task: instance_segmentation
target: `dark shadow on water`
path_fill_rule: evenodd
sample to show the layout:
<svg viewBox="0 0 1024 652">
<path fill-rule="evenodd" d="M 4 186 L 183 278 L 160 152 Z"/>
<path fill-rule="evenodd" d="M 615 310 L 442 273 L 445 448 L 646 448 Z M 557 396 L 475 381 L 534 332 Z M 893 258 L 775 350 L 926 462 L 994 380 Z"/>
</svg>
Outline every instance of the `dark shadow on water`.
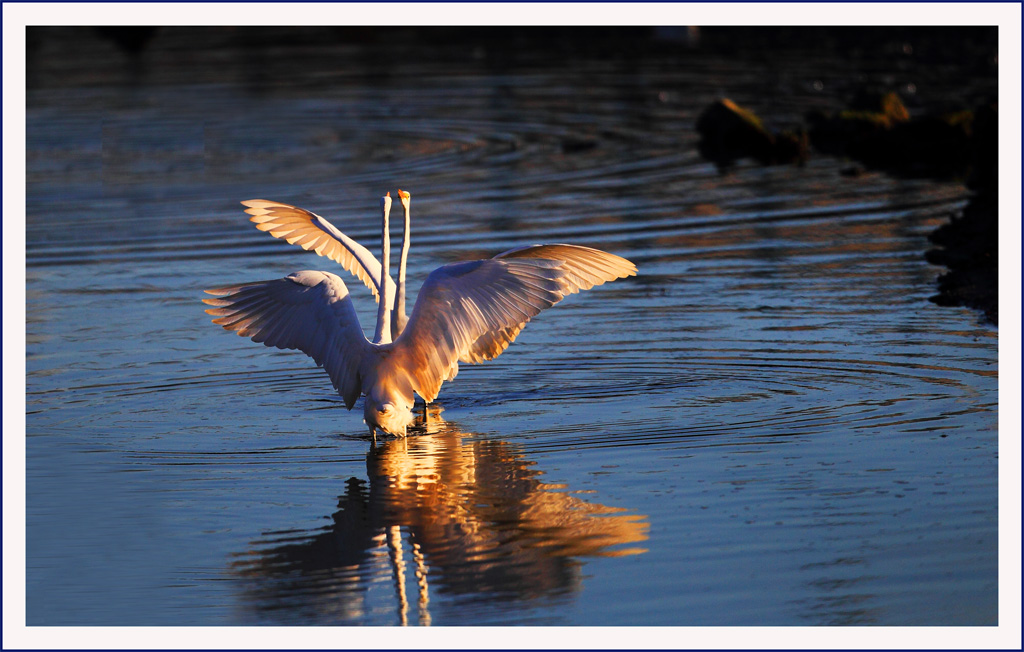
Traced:
<svg viewBox="0 0 1024 652">
<path fill-rule="evenodd" d="M 233 574 L 243 582 L 242 596 L 257 622 L 363 621 L 382 604 L 392 606 L 395 623 L 429 625 L 434 618 L 430 600 L 440 594 L 455 603 L 479 609 L 489 603 L 528 603 L 558 599 L 581 590 L 581 557 L 622 556 L 646 552 L 630 545 L 647 540 L 649 525 L 645 517 L 577 498 L 561 486 L 543 483 L 539 472 L 514 444 L 475 436 L 434 415 L 416 422 L 421 434 L 402 439 L 377 440 L 367 455 L 367 479 L 349 478 L 328 526 L 318 530 L 268 533 L 232 563 Z"/>
</svg>

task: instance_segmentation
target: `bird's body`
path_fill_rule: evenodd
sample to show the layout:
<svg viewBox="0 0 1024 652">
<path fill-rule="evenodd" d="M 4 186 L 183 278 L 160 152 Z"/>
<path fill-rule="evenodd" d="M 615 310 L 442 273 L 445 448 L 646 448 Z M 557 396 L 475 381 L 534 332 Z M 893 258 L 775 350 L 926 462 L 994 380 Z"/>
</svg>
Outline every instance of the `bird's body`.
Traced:
<svg viewBox="0 0 1024 652">
<path fill-rule="evenodd" d="M 481 362 L 499 356 L 533 316 L 571 294 L 614 279 L 635 275 L 635 266 L 625 259 L 594 249 L 562 244 L 516 248 L 489 259 L 451 263 L 434 270 L 423 284 L 411 315 L 406 317 L 404 307 L 405 264 L 408 247 L 408 193 L 399 192 L 407 219 L 397 287 L 388 275 L 388 219 L 391 197 L 382 198 L 382 263 L 371 254 L 320 217 L 297 207 L 261 200 L 243 201 L 258 228 L 337 261 L 363 281 L 379 300 L 374 342 L 365 339 L 344 281 L 332 273 L 316 271 L 295 272 L 286 278 L 205 290 L 219 298 L 205 299 L 216 324 L 271 347 L 301 350 L 322 365 L 349 409 L 364 394 L 364 418 L 372 433 L 378 429 L 402 436 L 413 419 L 414 393 L 429 402 L 435 399 L 443 382 L 454 378 L 460 362 Z"/>
</svg>

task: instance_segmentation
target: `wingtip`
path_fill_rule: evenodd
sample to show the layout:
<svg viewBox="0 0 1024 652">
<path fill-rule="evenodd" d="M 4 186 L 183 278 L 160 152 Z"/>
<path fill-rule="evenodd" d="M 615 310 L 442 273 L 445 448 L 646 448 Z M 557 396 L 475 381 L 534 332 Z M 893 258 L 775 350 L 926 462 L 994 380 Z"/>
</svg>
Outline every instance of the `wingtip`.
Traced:
<svg viewBox="0 0 1024 652">
<path fill-rule="evenodd" d="M 624 278 L 634 276 L 636 276 L 638 272 L 638 267 L 634 262 L 623 257 L 612 254 L 608 254 L 617 258 L 621 265 L 623 275 L 617 278 Z"/>
</svg>

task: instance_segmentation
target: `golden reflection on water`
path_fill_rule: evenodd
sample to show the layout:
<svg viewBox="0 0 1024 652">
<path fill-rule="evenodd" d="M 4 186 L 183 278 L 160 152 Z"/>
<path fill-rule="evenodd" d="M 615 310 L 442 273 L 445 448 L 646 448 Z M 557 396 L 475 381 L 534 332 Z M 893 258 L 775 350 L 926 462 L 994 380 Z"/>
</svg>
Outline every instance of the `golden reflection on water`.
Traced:
<svg viewBox="0 0 1024 652">
<path fill-rule="evenodd" d="M 246 580 L 245 599 L 259 612 L 273 612 L 276 620 L 285 612 L 294 617 L 364 618 L 371 608 L 369 593 L 389 576 L 398 623 L 431 625 L 430 598 L 432 590 L 475 601 L 533 600 L 575 593 L 581 588 L 580 557 L 635 555 L 647 550 L 633 545 L 648 539 L 648 517 L 581 499 L 564 486 L 541 482 L 542 472 L 515 445 L 464 432 L 435 414 L 417 418 L 417 433 L 407 438 L 378 441 L 367 455 L 368 482 L 351 477 L 331 519 L 332 524 L 318 531 L 269 533 L 233 564 L 233 570 Z M 412 621 L 410 612 L 414 601 L 416 612 Z"/>
</svg>

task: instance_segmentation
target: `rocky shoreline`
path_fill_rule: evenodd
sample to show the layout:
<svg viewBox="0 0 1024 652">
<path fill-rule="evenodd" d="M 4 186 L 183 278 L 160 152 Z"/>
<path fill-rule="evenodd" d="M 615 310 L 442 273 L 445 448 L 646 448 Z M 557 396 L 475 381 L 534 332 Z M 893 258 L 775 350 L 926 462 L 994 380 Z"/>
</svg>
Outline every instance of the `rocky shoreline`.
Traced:
<svg viewBox="0 0 1024 652">
<path fill-rule="evenodd" d="M 755 113 L 725 98 L 714 103 L 702 112 L 696 123 L 699 153 L 725 173 L 738 159 L 751 158 L 764 165 L 805 164 L 811 147 L 818 153 L 849 159 L 856 164 L 843 170 L 843 175 L 856 176 L 863 167 L 899 177 L 962 180 L 973 193 L 968 205 L 928 237 L 936 247 L 924 253 L 928 262 L 950 268 L 938 278 L 938 293 L 929 299 L 941 306 L 964 306 L 980 310 L 991 324 L 998 325 L 998 104 L 992 101 L 972 109 L 912 116 L 896 93 L 865 90 L 853 97 L 846 108 L 836 113 L 809 112 L 805 124 L 779 131 L 768 130 Z"/>
</svg>

